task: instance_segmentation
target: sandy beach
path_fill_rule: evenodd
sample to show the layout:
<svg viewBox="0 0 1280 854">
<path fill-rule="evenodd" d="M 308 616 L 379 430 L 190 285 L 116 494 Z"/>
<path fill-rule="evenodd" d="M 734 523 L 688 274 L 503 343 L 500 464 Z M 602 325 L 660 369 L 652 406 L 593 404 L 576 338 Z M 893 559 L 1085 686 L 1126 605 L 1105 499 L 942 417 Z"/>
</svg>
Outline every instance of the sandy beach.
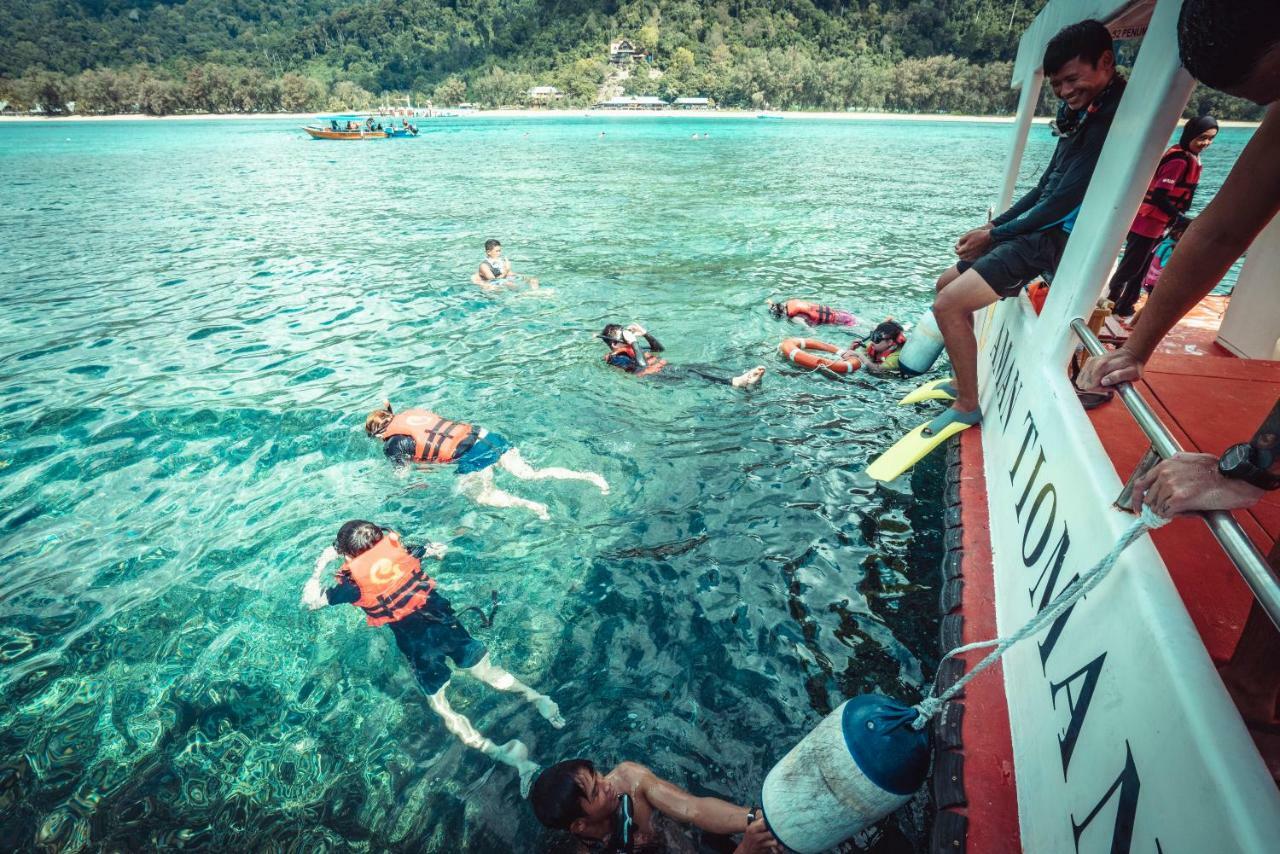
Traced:
<svg viewBox="0 0 1280 854">
<path fill-rule="evenodd" d="M 705 120 L 774 118 L 788 120 L 960 122 L 967 123 L 1011 124 L 1015 119 L 1013 115 L 1001 116 L 868 112 L 772 111 L 742 110 L 686 110 L 678 109 L 644 110 L 554 109 L 495 109 L 470 111 L 443 117 L 468 120 L 505 119 L 572 118 L 578 117 L 608 119 L 677 118 Z M 317 115 L 329 115 L 337 113 L 228 113 L 224 114 L 181 114 L 162 116 L 138 114 L 92 115 L 72 115 L 52 117 L 20 116 L 0 116 L 0 123 L 45 123 L 147 121 L 221 121 L 274 120 L 307 123 L 315 119 Z M 1256 128 L 1260 123 L 1241 121 L 1220 121 L 1222 127 Z M 1037 123 L 1047 123 L 1050 117 L 1042 116 L 1032 120 Z"/>
</svg>

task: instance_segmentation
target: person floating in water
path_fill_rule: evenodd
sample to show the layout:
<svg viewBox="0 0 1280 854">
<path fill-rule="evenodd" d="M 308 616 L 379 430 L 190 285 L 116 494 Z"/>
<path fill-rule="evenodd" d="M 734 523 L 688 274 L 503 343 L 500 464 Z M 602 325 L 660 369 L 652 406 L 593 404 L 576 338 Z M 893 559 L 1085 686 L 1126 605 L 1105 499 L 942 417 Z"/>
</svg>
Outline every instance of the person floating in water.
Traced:
<svg viewBox="0 0 1280 854">
<path fill-rule="evenodd" d="M 783 851 L 757 807 L 751 809 L 711 797 L 696 797 L 653 773 L 650 769 L 638 763 L 622 762 L 607 774 L 601 774 L 590 760 L 580 758 L 561 761 L 539 774 L 528 797 L 536 817 L 546 827 L 570 831 L 586 850 L 629 852 L 656 852 L 666 850 L 664 840 L 654 822 L 656 812 L 715 834 L 745 834 L 734 854 Z"/>
<path fill-rule="evenodd" d="M 863 369 L 873 373 L 882 374 L 899 371 L 899 354 L 907 339 L 902 325 L 890 318 L 876 326 L 866 338 L 855 341 L 851 347 L 839 354 L 840 359 L 855 355 L 862 363 Z"/>
<path fill-rule="evenodd" d="M 766 301 L 769 311 L 779 319 L 783 318 L 810 326 L 829 325 L 858 326 L 862 324 L 858 318 L 849 312 L 806 301 L 791 299 L 781 303 Z"/>
<path fill-rule="evenodd" d="M 498 690 L 519 694 L 557 729 L 565 725 L 556 702 L 519 681 L 514 675 L 492 663 L 484 645 L 470 636 L 444 597 L 436 589 L 436 582 L 422 570 L 421 561 L 425 556 L 442 560 L 447 547 L 436 542 L 416 549 L 405 546 L 396 533 L 362 520 L 350 520 L 341 527 L 333 544 L 324 550 L 303 590 L 302 604 L 313 611 L 330 605 L 351 604 L 364 610 L 369 627 L 388 626 L 426 695 L 431 709 L 441 717 L 446 728 L 468 746 L 518 771 L 524 797 L 539 766 L 529 760 L 528 748 L 518 738 L 499 746 L 476 730 L 468 719 L 452 709 L 444 692 L 452 676 L 446 657 L 460 669 Z M 326 567 L 339 556 L 346 559 L 336 576 L 337 585 L 325 588 L 321 580 Z"/>
<path fill-rule="evenodd" d="M 484 243 L 485 257 L 472 278 L 472 282 L 489 291 L 494 291 L 500 286 L 515 286 L 518 279 L 523 279 L 531 289 L 536 289 L 540 286 L 537 278 L 523 275 L 513 271 L 510 262 L 502 254 L 502 244 L 497 239 L 489 239 Z"/>
<path fill-rule="evenodd" d="M 619 324 L 607 324 L 598 336 L 610 348 L 604 359 L 607 364 L 638 376 L 656 376 L 668 378 L 682 378 L 687 374 L 715 383 L 730 385 L 736 388 L 745 388 L 759 385 L 766 370 L 764 366 L 758 366 L 735 377 L 723 377 L 709 373 L 699 367 L 674 368 L 665 360 L 653 355 L 664 351 L 657 339 L 637 323 L 624 328 Z M 642 338 L 648 348 L 636 346 Z"/>
<path fill-rule="evenodd" d="M 448 420 L 427 410 L 415 409 L 394 413 L 390 401 L 385 401 L 383 408 L 369 412 L 364 427 L 369 436 L 383 441 L 384 454 L 396 465 L 404 465 L 410 462 L 436 464 L 455 463 L 459 474 L 458 491 L 479 504 L 497 507 L 523 507 L 545 519 L 549 518 L 546 505 L 514 496 L 494 486 L 494 465 L 522 480 L 579 480 L 593 484 L 605 495 L 610 487 L 601 475 L 591 472 L 580 472 L 558 467 L 535 469 L 524 460 L 517 449 L 496 433 L 461 422 Z"/>
</svg>

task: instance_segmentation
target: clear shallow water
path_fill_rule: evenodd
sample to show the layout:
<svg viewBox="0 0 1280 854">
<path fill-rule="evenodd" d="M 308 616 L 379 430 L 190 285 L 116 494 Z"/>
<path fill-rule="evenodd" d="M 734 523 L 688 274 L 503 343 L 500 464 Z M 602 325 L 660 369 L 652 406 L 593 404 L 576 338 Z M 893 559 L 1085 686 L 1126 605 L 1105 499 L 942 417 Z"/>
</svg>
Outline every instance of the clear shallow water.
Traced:
<svg viewBox="0 0 1280 854">
<path fill-rule="evenodd" d="M 815 296 L 874 320 L 918 315 L 957 235 L 983 217 L 1004 160 L 1008 125 L 588 119 L 424 122 L 420 139 L 363 145 L 314 142 L 284 121 L 0 125 L 0 228 L 8 277 L 0 301 L 0 557 L 7 571 L 0 601 L 0 833 L 17 848 L 345 848 L 502 851 L 551 845 L 519 797 L 514 774 L 456 743 L 431 714 L 386 630 L 369 630 L 352 607 L 305 613 L 297 600 L 314 558 L 346 518 L 364 518 L 453 545 L 437 575 L 457 607 L 503 597 L 492 631 L 464 618 L 498 661 L 558 700 L 570 724 L 554 731 L 526 704 L 459 676 L 450 689 L 454 706 L 497 742 L 520 736 L 543 764 L 584 753 L 603 765 L 634 758 L 695 791 L 751 801 L 771 763 L 846 695 L 874 687 L 915 700 L 936 659 L 935 582 L 941 535 L 940 460 L 921 466 L 909 484 L 876 489 L 858 473 L 875 452 L 922 417 L 895 405 L 902 383 L 860 377 L 841 385 L 791 370 L 773 355 L 785 328 L 762 311 L 766 296 Z M 602 471 L 615 490 L 604 500 L 585 484 L 498 482 L 551 505 L 552 521 L 475 507 L 453 493 L 452 469 L 398 476 L 360 429 L 364 413 L 386 397 L 487 426 L 514 441 L 531 463 Z M 677 362 L 770 367 L 763 389 L 751 395 L 701 383 L 644 383 L 604 368 L 595 334 L 607 320 L 645 322 Z M 488 297 L 465 282 L 491 236 L 554 294 Z M 1207 156 L 1199 208 L 1218 187 L 1248 134 L 1228 129 Z M 921 826 L 895 819 L 880 850 L 920 846 Z M 1034 129 L 1026 175 L 1047 163 L 1052 141 Z"/>
</svg>

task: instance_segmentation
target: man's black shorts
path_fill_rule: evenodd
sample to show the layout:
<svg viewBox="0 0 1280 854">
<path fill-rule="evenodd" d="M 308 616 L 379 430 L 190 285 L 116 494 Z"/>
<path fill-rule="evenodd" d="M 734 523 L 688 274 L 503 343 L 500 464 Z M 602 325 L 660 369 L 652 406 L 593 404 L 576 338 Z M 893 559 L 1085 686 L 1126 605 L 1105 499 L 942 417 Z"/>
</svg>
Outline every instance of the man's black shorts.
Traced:
<svg viewBox="0 0 1280 854">
<path fill-rule="evenodd" d="M 480 662 L 486 653 L 484 644 L 472 638 L 458 620 L 447 599 L 432 590 L 426 606 L 389 625 L 398 646 L 413 668 L 420 684 L 428 695 L 433 695 L 449 681 L 452 673 L 444 657 L 451 658 L 459 668 L 469 668 Z"/>
<path fill-rule="evenodd" d="M 1018 236 L 997 243 L 974 262 L 959 261 L 956 266 L 959 273 L 973 268 L 1001 299 L 1016 296 L 1027 283 L 1046 273 L 1052 274 L 1056 271 L 1069 235 L 1057 227 Z"/>
</svg>

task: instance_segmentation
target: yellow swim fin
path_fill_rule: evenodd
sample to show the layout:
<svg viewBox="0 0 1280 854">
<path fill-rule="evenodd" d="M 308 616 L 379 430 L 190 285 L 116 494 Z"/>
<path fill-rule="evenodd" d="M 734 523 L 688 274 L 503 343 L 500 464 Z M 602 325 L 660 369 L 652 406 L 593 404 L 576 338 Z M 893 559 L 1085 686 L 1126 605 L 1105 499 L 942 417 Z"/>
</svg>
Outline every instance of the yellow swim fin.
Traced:
<svg viewBox="0 0 1280 854">
<path fill-rule="evenodd" d="M 928 382 L 920 386 L 909 393 L 899 401 L 899 405 L 904 405 L 937 399 L 950 401 L 956 399 L 953 390 L 955 381 L 954 377 L 947 377 Z"/>
<path fill-rule="evenodd" d="M 931 422 L 927 422 L 914 429 L 871 463 L 866 470 L 867 474 L 875 480 L 886 482 L 894 480 L 908 470 L 946 440 L 973 425 L 957 421 L 951 421 L 935 433 L 926 436 L 924 432 Z"/>
</svg>

